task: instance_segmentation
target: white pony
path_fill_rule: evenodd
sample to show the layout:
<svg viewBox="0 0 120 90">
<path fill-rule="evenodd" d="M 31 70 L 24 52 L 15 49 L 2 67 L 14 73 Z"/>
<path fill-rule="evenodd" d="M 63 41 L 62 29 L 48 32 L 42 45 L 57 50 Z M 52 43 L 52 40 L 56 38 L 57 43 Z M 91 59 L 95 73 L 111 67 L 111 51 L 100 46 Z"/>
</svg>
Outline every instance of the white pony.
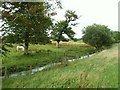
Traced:
<svg viewBox="0 0 120 90">
<path fill-rule="evenodd" d="M 17 46 L 16 49 L 17 51 L 22 49 L 23 52 L 25 50 L 24 46 Z"/>
</svg>

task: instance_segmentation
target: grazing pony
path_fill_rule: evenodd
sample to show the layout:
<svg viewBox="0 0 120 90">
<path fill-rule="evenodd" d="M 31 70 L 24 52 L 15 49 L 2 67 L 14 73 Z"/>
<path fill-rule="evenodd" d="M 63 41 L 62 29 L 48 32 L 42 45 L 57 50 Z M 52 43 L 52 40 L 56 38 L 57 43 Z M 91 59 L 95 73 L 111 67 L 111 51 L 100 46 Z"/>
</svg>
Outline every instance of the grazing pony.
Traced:
<svg viewBox="0 0 120 90">
<path fill-rule="evenodd" d="M 16 47 L 16 51 L 23 49 L 21 50 L 24 51 L 25 50 L 24 46 L 21 45 Z"/>
</svg>

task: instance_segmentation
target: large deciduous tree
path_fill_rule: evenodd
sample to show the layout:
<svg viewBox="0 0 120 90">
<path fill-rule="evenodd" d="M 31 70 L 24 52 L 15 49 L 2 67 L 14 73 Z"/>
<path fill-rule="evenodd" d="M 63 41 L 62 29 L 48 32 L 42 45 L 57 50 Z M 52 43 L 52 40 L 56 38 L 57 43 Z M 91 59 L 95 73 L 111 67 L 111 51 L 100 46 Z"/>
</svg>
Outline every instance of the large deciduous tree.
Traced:
<svg viewBox="0 0 120 90">
<path fill-rule="evenodd" d="M 48 29 L 52 24 L 51 16 L 54 15 L 55 12 L 54 11 L 55 7 L 52 8 L 52 5 L 54 4 L 50 4 L 47 2 L 3 2 L 1 7 L 2 9 L 2 20 L 4 24 L 2 25 L 2 29 L 3 35 L 7 36 L 8 37 L 12 37 L 13 39 L 13 41 L 12 41 L 12 39 L 7 40 L 10 42 L 16 42 L 23 43 L 25 44 L 25 54 L 28 54 L 29 43 L 41 43 L 45 44 L 45 43 L 49 42 L 48 33 L 47 34 Z M 56 3 L 60 5 L 60 4 L 59 0 L 57 0 Z M 51 10 L 52 9 L 54 10 Z"/>
<path fill-rule="evenodd" d="M 83 34 L 84 34 L 82 38 L 84 40 L 82 41 L 90 45 L 95 47 L 96 49 L 100 50 L 103 48 L 101 47 L 106 47 L 111 45 L 112 44 L 111 33 L 110 29 L 106 26 L 104 25 L 92 24 L 94 25 L 88 26 L 87 27 L 83 29 Z"/>
<path fill-rule="evenodd" d="M 51 36 L 56 42 L 57 40 L 57 47 L 59 47 L 60 40 L 61 41 L 65 39 L 64 34 L 66 34 L 69 38 L 74 40 L 74 37 L 75 33 L 72 29 L 72 26 L 74 26 L 78 23 L 72 23 L 78 19 L 78 17 L 75 13 L 75 11 L 67 10 L 65 14 L 65 20 L 60 21 L 54 24 L 52 29 Z"/>
</svg>

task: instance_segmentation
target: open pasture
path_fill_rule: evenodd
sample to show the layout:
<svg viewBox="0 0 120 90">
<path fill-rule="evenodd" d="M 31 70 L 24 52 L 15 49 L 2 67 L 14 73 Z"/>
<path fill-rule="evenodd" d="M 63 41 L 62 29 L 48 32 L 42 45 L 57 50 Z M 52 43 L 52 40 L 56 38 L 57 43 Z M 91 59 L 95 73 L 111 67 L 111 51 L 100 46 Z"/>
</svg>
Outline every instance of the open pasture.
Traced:
<svg viewBox="0 0 120 90">
<path fill-rule="evenodd" d="M 114 46 L 110 49 L 104 50 L 101 52 L 95 53 L 97 54 L 91 57 L 82 60 L 69 63 L 67 66 L 59 65 L 52 68 L 47 68 L 49 69 L 44 70 L 33 75 L 23 76 L 8 78 L 4 78 L 3 81 L 3 88 L 118 88 L 118 45 L 112 45 Z M 56 49 L 55 47 L 54 50 Z"/>
<path fill-rule="evenodd" d="M 54 44 L 40 45 L 35 44 L 37 45 L 30 44 L 29 49 L 29 55 L 27 56 L 23 54 L 24 52 L 22 50 L 16 51 L 16 48 L 17 44 L 15 44 L 14 43 L 13 48 L 9 48 L 10 52 L 7 55 L 7 57 L 3 57 L 2 63 L 3 71 L 3 75 L 5 71 L 5 68 L 7 68 L 7 72 L 8 74 L 16 72 L 24 71 L 25 70 L 29 70 L 31 66 L 33 68 L 34 68 L 38 67 L 43 66 L 50 63 L 61 62 L 64 58 L 64 53 L 66 49 L 67 53 L 67 59 L 70 59 L 77 58 L 90 52 L 94 52 L 95 50 L 96 49 L 92 47 L 82 43 L 83 44 L 77 43 L 78 44 L 74 43 L 61 43 L 61 45 L 58 49 Z"/>
</svg>

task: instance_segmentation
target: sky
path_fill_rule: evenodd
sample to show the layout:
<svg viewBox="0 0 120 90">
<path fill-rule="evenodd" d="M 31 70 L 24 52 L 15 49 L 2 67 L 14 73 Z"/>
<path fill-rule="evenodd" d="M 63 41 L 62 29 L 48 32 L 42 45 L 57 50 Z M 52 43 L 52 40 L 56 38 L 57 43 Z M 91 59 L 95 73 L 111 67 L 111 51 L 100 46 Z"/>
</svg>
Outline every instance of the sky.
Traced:
<svg viewBox="0 0 120 90">
<path fill-rule="evenodd" d="M 112 29 L 110 30 L 117 31 L 118 29 L 118 3 L 120 0 L 61 0 L 62 2 L 63 9 L 62 10 L 58 10 L 57 13 L 58 13 L 54 18 L 58 21 L 66 19 L 64 17 L 64 15 L 66 10 L 72 10 L 77 12 L 75 13 L 79 16 L 81 16 L 76 22 L 80 23 L 75 27 L 72 29 L 74 30 L 76 34 L 75 37 L 77 38 L 81 38 L 83 34 L 82 35 L 82 30 L 83 28 L 88 26 L 89 25 L 95 24 L 94 23 L 108 26 L 108 28 Z"/>
<path fill-rule="evenodd" d="M 83 28 L 88 26 L 89 25 L 95 24 L 94 23 L 108 26 L 108 28 L 112 29 L 110 30 L 117 31 L 118 29 L 118 3 L 120 0 L 61 0 L 63 9 L 61 10 L 57 10 L 57 14 L 54 18 L 58 21 L 66 19 L 64 17 L 64 15 L 66 10 L 72 10 L 77 12 L 75 13 L 79 16 L 82 16 L 75 22 L 80 23 L 75 27 L 72 29 L 74 30 L 76 34 L 75 33 L 75 38 L 81 38 L 83 34 L 82 35 L 82 30 Z"/>
</svg>

